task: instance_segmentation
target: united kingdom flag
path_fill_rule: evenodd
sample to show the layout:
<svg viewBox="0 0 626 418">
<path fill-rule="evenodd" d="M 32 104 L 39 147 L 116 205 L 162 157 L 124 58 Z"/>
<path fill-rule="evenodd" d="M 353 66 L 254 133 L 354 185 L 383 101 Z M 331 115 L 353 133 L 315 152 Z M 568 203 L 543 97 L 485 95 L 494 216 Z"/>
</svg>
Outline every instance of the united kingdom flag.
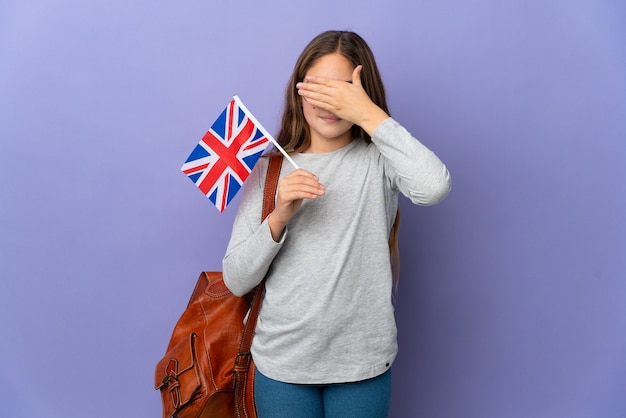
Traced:
<svg viewBox="0 0 626 418">
<path fill-rule="evenodd" d="M 262 127 L 239 100 L 236 96 L 227 106 L 192 152 L 181 168 L 181 169 L 222 213 L 239 190 L 269 143 L 268 137 Z"/>
</svg>

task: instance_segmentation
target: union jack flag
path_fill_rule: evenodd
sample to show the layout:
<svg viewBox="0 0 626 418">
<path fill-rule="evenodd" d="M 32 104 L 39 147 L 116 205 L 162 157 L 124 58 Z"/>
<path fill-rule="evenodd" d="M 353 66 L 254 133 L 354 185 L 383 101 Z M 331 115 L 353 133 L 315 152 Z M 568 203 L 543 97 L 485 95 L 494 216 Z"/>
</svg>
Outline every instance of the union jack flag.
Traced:
<svg viewBox="0 0 626 418">
<path fill-rule="evenodd" d="M 239 190 L 269 143 L 268 137 L 262 127 L 243 105 L 236 96 L 226 107 L 186 160 L 181 169 L 222 213 Z"/>
</svg>

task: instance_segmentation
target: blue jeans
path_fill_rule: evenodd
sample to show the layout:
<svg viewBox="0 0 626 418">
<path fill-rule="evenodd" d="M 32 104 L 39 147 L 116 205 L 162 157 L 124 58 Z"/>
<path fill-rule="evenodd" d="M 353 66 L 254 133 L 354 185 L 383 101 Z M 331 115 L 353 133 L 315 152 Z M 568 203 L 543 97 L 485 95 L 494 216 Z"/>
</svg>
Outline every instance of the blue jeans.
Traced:
<svg viewBox="0 0 626 418">
<path fill-rule="evenodd" d="M 255 401 L 258 418 L 387 418 L 391 395 L 391 369 L 377 377 L 362 381 L 346 383 L 319 385 L 291 384 L 277 381 L 266 377 L 257 370 L 255 376 Z"/>
</svg>

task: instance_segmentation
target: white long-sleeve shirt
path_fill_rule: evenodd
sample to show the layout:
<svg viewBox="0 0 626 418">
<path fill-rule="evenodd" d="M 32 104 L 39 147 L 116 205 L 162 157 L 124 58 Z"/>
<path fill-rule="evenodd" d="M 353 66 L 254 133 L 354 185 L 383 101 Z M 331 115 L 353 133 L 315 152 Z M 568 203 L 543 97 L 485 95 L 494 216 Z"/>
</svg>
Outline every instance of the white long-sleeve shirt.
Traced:
<svg viewBox="0 0 626 418">
<path fill-rule="evenodd" d="M 395 218 L 399 192 L 418 205 L 431 205 L 443 200 L 450 190 L 450 174 L 439 158 L 390 117 L 379 125 L 372 136 L 372 145 L 358 139 L 341 149 L 328 153 L 302 153 L 291 156 L 299 166 L 317 175 L 325 188 L 325 194 L 313 200 L 306 200 L 289 222 L 280 242 L 273 241 L 267 222 L 260 219 L 267 160 L 262 157 L 246 183 L 223 264 L 224 281 L 234 294 L 244 295 L 254 288 L 267 273 L 266 290 L 252 346 L 252 354 L 258 371 L 273 379 L 291 383 L 318 384 L 356 381 L 379 376 L 390 367 L 397 353 L 396 327 L 392 302 L 392 277 L 389 254 L 388 237 Z M 295 169 L 285 160 L 281 170 L 281 177 Z"/>
</svg>

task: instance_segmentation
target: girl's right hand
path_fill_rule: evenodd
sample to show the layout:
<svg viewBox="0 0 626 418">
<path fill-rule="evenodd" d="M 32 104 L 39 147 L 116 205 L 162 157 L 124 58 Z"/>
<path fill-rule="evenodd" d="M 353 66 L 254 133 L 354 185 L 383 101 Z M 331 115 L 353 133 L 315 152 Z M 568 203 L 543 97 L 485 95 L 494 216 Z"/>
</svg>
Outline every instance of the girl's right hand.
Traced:
<svg viewBox="0 0 626 418">
<path fill-rule="evenodd" d="M 303 169 L 297 169 L 284 177 L 279 181 L 275 207 L 268 217 L 268 222 L 274 241 L 279 241 L 285 227 L 289 221 L 301 206 L 303 199 L 315 199 L 319 196 L 324 195 L 325 190 L 324 186 L 320 183 L 318 177 L 311 173 Z"/>
</svg>

